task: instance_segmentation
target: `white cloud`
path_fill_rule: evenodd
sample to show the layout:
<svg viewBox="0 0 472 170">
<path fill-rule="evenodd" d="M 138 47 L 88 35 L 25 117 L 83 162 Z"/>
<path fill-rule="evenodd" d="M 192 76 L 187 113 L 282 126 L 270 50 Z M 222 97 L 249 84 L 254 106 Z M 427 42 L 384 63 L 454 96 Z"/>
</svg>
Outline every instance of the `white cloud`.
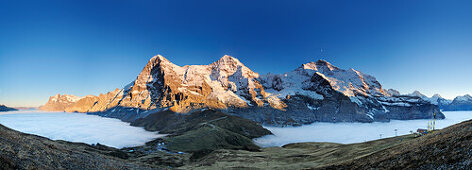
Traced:
<svg viewBox="0 0 472 170">
<path fill-rule="evenodd" d="M 22 132 L 39 135 L 55 140 L 63 140 L 75 142 L 82 142 L 90 144 L 94 144 L 98 143 L 119 148 L 124 147 L 135 146 L 142 145 L 149 141 L 159 137 L 164 136 L 155 132 L 149 132 L 144 130 L 143 128 L 130 126 L 129 123 L 123 122 L 117 119 L 108 118 L 80 113 L 48 112 L 16 111 L 14 112 L 8 112 L 0 113 L 0 124 Z"/>
<path fill-rule="evenodd" d="M 383 138 L 395 136 L 395 129 L 398 129 L 397 134 L 400 135 L 408 134 L 412 131 L 415 131 L 419 128 L 426 128 L 428 120 L 410 120 L 406 121 L 396 120 L 392 120 L 391 122 L 385 123 L 378 122 L 370 123 L 316 123 L 299 127 L 287 127 L 283 128 L 275 127 L 264 127 L 271 131 L 275 135 L 270 135 L 255 139 L 255 143 L 263 147 L 276 146 L 281 146 L 289 143 L 304 142 L 330 142 L 347 144 L 352 143 L 356 143 L 379 139 L 381 133 Z M 436 120 L 436 128 L 442 128 L 467 120 L 472 119 L 472 112 L 460 111 L 462 112 L 444 112 L 446 119 L 442 120 Z"/>
</svg>

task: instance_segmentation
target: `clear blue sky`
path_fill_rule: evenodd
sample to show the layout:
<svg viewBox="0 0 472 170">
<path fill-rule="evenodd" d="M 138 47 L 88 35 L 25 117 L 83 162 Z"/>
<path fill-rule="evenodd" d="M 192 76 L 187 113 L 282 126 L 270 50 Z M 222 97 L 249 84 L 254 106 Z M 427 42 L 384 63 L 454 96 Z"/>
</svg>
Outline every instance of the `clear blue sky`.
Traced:
<svg viewBox="0 0 472 170">
<path fill-rule="evenodd" d="M 304 63 L 322 58 L 341 68 L 353 68 L 375 76 L 387 88 L 395 88 L 406 94 L 418 89 L 428 95 L 439 93 L 448 98 L 472 92 L 472 55 L 472 1 L 399 0 L 391 1 L 340 1 L 336 0 L 284 1 L 177 1 L 173 0 L 165 1 L 114 0 L 106 1 L 48 1 L 0 0 L 0 104 L 15 106 L 37 106 L 46 102 L 49 96 L 59 93 L 79 95 L 97 94 L 120 88 L 133 80 L 152 56 L 160 53 L 178 65 L 197 64 L 208 64 L 227 54 L 238 58 L 251 69 L 262 74 L 269 72 L 280 73 L 292 70 Z"/>
</svg>

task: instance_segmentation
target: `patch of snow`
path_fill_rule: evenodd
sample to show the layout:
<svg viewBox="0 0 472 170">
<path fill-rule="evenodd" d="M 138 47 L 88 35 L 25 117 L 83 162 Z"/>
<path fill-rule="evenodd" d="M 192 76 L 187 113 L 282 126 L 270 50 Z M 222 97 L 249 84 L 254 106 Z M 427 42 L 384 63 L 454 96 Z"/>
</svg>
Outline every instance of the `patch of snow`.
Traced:
<svg viewBox="0 0 472 170">
<path fill-rule="evenodd" d="M 392 103 L 380 101 L 381 104 L 383 105 L 390 106 L 394 106 L 407 107 L 411 107 L 412 105 L 408 103 L 400 102 L 402 103 Z"/>
<path fill-rule="evenodd" d="M 309 104 L 305 105 L 311 110 L 318 110 L 320 108 L 311 106 Z"/>
</svg>

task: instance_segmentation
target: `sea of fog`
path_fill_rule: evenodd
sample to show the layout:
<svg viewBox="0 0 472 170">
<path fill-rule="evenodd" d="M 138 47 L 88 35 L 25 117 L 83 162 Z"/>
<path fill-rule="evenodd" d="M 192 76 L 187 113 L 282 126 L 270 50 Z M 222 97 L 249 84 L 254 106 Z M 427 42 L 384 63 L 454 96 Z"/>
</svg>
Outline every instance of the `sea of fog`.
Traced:
<svg viewBox="0 0 472 170">
<path fill-rule="evenodd" d="M 130 126 L 130 124 L 117 119 L 100 117 L 95 115 L 89 115 L 81 113 L 47 112 L 29 111 L 0 112 L 0 123 L 7 127 L 26 133 L 42 136 L 55 140 L 62 140 L 74 142 L 81 142 L 90 144 L 94 144 L 98 143 L 119 148 L 143 145 L 147 142 L 156 138 L 164 136 L 155 132 L 149 132 L 144 130 L 143 128 Z"/>
<path fill-rule="evenodd" d="M 0 112 L 0 124 L 22 132 L 33 134 L 56 140 L 62 140 L 92 144 L 98 143 L 119 148 L 142 145 L 149 141 L 164 135 L 146 131 L 143 128 L 130 126 L 128 123 L 116 119 L 78 113 L 50 112 L 26 111 L 14 111 L 12 112 Z M 298 127 L 264 127 L 271 131 L 275 135 L 270 135 L 255 139 L 255 143 L 263 147 L 280 146 L 290 143 L 303 142 L 329 142 L 349 144 L 373 140 L 407 134 L 419 128 L 426 128 L 428 120 L 392 120 L 391 122 L 383 123 L 379 122 L 369 123 L 315 123 Z M 472 112 L 468 111 L 459 111 L 457 112 L 442 112 L 446 115 L 446 119 L 436 121 L 436 128 L 442 128 L 467 120 L 472 119 Z"/>
<path fill-rule="evenodd" d="M 394 120 L 384 123 L 379 122 L 369 123 L 315 123 L 298 127 L 264 127 L 268 129 L 275 135 L 270 135 L 255 139 L 255 143 L 263 147 L 278 146 L 282 146 L 289 143 L 308 142 L 330 142 L 347 144 L 352 143 L 356 143 L 379 139 L 382 138 L 393 137 L 396 135 L 402 135 L 409 134 L 411 130 L 415 132 L 419 128 L 427 129 L 428 120 Z M 467 120 L 472 119 L 472 111 L 458 111 L 456 112 L 443 112 L 447 118 L 443 120 L 436 120 L 436 128 L 443 128 Z"/>
</svg>

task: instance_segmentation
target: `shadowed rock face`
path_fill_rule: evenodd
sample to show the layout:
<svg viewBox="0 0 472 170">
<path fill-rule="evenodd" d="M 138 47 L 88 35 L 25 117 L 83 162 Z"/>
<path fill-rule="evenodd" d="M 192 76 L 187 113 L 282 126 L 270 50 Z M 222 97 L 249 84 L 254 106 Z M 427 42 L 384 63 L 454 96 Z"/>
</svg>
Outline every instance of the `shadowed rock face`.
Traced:
<svg viewBox="0 0 472 170">
<path fill-rule="evenodd" d="M 440 119 L 444 117 L 437 107 L 429 102 L 413 96 L 400 96 L 393 94 L 393 90 L 388 91 L 384 90 L 379 82 L 373 77 L 353 69 L 343 70 L 323 60 L 307 63 L 292 71 L 284 74 L 274 74 L 260 75 L 252 71 L 234 57 L 226 56 L 215 62 L 208 65 L 177 66 L 158 54 L 150 60 L 135 80 L 123 88 L 97 96 L 87 96 L 75 102 L 58 106 L 54 109 L 72 112 L 86 112 L 108 117 L 112 117 L 131 122 L 147 116 L 152 113 L 168 110 L 179 113 L 189 113 L 205 108 L 213 109 L 259 122 L 276 126 L 283 125 L 298 125 L 312 123 L 316 121 L 331 122 L 361 122 L 388 121 L 392 119 L 407 119 L 430 118 L 435 111 Z M 55 107 L 54 103 L 49 103 L 44 106 Z"/>
</svg>

